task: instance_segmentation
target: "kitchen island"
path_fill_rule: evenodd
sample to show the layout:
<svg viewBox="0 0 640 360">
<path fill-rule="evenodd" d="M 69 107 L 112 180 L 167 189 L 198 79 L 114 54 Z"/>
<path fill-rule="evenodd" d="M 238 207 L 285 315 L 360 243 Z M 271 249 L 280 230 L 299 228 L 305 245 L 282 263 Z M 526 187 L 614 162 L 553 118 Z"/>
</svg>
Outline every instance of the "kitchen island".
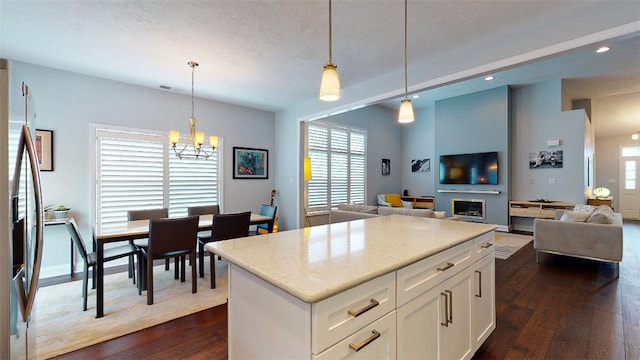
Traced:
<svg viewBox="0 0 640 360">
<path fill-rule="evenodd" d="M 495 327 L 495 302 L 493 242 L 495 226 L 491 225 L 395 215 L 288 231 L 206 244 L 205 248 L 229 261 L 228 298 L 229 358 L 329 359 L 350 356 L 366 358 L 470 358 Z"/>
</svg>

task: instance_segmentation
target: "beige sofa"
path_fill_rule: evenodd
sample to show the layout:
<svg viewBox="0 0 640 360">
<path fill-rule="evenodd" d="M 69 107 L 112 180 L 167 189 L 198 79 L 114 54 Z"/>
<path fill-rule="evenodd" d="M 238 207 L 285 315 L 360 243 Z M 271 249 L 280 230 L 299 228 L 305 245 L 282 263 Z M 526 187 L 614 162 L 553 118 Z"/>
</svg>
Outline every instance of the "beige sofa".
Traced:
<svg viewBox="0 0 640 360">
<path fill-rule="evenodd" d="M 369 218 L 387 215 L 398 214 L 402 215 L 435 218 L 444 218 L 446 212 L 440 212 L 429 209 L 415 209 L 387 207 L 381 207 L 365 205 L 361 205 L 339 204 L 337 210 L 331 210 L 329 223 L 336 223 Z M 448 220 L 457 220 L 457 217 L 453 217 Z"/>
<path fill-rule="evenodd" d="M 616 277 L 619 277 L 619 263 L 622 259 L 623 249 L 622 215 L 614 212 L 607 206 L 601 206 L 591 212 L 564 210 L 556 210 L 555 219 L 534 219 L 534 248 L 536 252 L 536 261 L 539 261 L 539 252 L 551 253 L 616 263 Z"/>
</svg>

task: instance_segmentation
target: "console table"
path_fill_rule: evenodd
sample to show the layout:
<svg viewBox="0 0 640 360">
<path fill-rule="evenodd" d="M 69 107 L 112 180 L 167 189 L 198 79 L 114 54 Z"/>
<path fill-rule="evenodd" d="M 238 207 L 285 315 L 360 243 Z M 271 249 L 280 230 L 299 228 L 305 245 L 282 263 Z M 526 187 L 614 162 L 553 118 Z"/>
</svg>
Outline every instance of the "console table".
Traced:
<svg viewBox="0 0 640 360">
<path fill-rule="evenodd" d="M 590 205 L 595 206 L 606 205 L 612 208 L 613 210 L 613 202 L 612 197 L 609 197 L 605 199 L 591 198 L 587 199 L 587 204 Z"/>
<path fill-rule="evenodd" d="M 555 218 L 555 210 L 560 209 L 571 209 L 576 205 L 575 203 L 559 202 L 542 202 L 520 201 L 509 201 L 509 216 L 512 217 L 547 218 L 551 219 Z"/>
<path fill-rule="evenodd" d="M 413 208 L 426 209 L 434 209 L 435 207 L 435 198 L 431 196 L 401 196 L 401 200 L 414 203 L 413 204 Z"/>
</svg>

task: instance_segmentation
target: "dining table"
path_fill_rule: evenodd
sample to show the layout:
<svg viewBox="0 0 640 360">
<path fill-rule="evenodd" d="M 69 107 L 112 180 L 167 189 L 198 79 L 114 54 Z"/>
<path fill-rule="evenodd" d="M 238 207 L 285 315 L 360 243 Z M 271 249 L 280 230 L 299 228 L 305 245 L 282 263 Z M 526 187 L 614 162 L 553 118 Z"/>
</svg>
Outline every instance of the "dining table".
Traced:
<svg viewBox="0 0 640 360">
<path fill-rule="evenodd" d="M 139 239 L 148 237 L 149 231 L 149 219 L 145 220 L 125 221 L 122 222 L 105 224 L 94 224 L 93 229 L 93 249 L 96 253 L 96 291 L 97 295 L 96 306 L 96 318 L 100 318 L 104 316 L 104 248 L 105 244 L 109 243 Z M 274 225 L 272 217 L 251 213 L 250 222 L 251 225 L 267 224 L 270 228 Z M 199 231 L 211 229 L 213 221 L 213 215 L 199 215 Z"/>
</svg>

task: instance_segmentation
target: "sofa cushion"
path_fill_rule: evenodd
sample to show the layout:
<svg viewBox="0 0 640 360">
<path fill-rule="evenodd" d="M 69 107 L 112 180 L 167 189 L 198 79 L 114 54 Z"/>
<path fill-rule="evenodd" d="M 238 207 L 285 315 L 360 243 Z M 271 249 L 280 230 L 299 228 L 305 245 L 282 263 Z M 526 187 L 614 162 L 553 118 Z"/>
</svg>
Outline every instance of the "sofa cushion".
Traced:
<svg viewBox="0 0 640 360">
<path fill-rule="evenodd" d="M 565 210 L 563 214 L 560 219 L 560 221 L 584 222 L 588 219 L 591 214 L 590 212 L 582 211 L 569 210 Z"/>
<path fill-rule="evenodd" d="M 435 218 L 440 219 L 446 219 L 446 211 L 434 211 Z"/>
<path fill-rule="evenodd" d="M 377 214 L 378 212 L 378 207 L 376 206 L 365 205 L 345 204 L 339 204 L 338 206 L 338 210 L 350 211 L 357 212 L 373 214 Z"/>
<path fill-rule="evenodd" d="M 610 207 L 605 205 L 602 205 L 592 212 L 586 221 L 587 223 L 606 224 L 613 224 L 613 211 Z"/>
<path fill-rule="evenodd" d="M 392 207 L 403 207 L 402 200 L 401 202 L 400 194 L 385 194 L 385 198 L 386 202 L 390 203 Z"/>
<path fill-rule="evenodd" d="M 432 209 L 418 209 L 396 208 L 381 207 L 377 210 L 379 215 L 395 215 L 393 214 L 404 215 L 422 217 L 435 218 L 435 215 Z"/>
</svg>

